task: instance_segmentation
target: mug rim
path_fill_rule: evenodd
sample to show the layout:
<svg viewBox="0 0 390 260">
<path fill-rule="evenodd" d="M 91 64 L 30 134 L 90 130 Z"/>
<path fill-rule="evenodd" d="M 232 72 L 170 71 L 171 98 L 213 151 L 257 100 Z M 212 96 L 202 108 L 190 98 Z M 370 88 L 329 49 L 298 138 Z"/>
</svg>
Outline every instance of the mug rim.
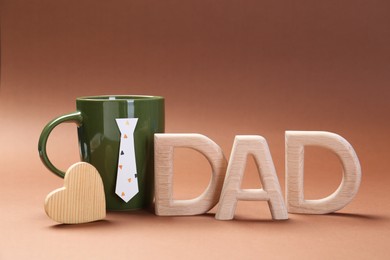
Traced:
<svg viewBox="0 0 390 260">
<path fill-rule="evenodd" d="M 165 98 L 161 96 L 143 95 L 97 95 L 95 96 L 85 96 L 76 98 L 76 101 L 83 101 L 102 102 L 106 102 L 125 101 L 130 100 L 145 101 L 158 100 L 162 100 Z"/>
</svg>

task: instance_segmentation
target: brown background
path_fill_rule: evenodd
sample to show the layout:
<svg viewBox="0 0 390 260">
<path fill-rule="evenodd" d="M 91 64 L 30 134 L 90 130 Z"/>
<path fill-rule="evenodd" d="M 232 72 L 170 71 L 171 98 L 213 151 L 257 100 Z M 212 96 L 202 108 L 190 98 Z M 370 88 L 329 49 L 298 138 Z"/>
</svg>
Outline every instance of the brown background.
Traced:
<svg viewBox="0 0 390 260">
<path fill-rule="evenodd" d="M 0 259 L 87 259 L 130 258 L 153 259 L 259 259 L 331 259 L 386 259 L 390 253 L 389 245 L 390 227 L 389 155 L 390 75 L 390 2 L 385 0 L 327 1 L 146 1 L 115 0 L 111 1 L 64 0 L 56 1 L 1 0 L 1 41 L 0 142 L 2 146 L 0 160 Z M 258 134 L 267 138 L 281 184 L 284 190 L 284 130 L 322 130 L 338 133 L 352 143 L 361 162 L 363 174 L 362 185 L 355 200 L 336 214 L 316 216 L 289 214 L 289 221 L 272 222 L 266 202 L 239 202 L 234 221 L 223 222 L 213 219 L 215 210 L 205 216 L 183 217 L 158 217 L 148 212 L 124 213 L 108 213 L 106 220 L 84 225 L 58 225 L 45 215 L 43 203 L 47 193 L 63 185 L 63 181 L 50 173 L 40 162 L 37 151 L 37 140 L 44 125 L 54 117 L 75 110 L 75 97 L 100 94 L 148 94 L 166 96 L 166 132 L 195 132 L 207 135 L 220 145 L 228 159 L 235 134 Z M 311 147 L 306 153 L 305 198 L 321 198 L 333 192 L 341 180 L 341 167 L 332 152 Z M 194 198 L 203 191 L 210 177 L 208 163 L 196 151 L 178 150 L 175 165 L 174 192 L 176 198 Z M 49 142 L 49 151 L 55 164 L 64 169 L 79 159 L 75 126 L 68 123 L 55 130 Z M 249 161 L 243 187 L 259 187 L 260 183 L 253 162 Z"/>
</svg>

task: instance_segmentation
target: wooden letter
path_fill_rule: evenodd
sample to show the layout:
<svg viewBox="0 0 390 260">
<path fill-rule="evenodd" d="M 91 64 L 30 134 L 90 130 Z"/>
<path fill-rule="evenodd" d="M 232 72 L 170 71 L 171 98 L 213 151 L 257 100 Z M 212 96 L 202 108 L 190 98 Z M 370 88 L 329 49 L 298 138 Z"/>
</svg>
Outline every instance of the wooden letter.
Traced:
<svg viewBox="0 0 390 260">
<path fill-rule="evenodd" d="M 223 188 L 216 217 L 219 220 L 229 220 L 233 219 L 238 200 L 261 201 L 267 201 L 273 218 L 278 220 L 289 219 L 281 191 L 281 190 L 272 159 L 266 140 L 260 136 L 236 136 L 235 139 L 228 166 L 226 177 Z M 263 185 L 263 189 L 240 189 L 247 159 L 249 154 L 253 155 L 259 172 L 259 176 Z"/>
<path fill-rule="evenodd" d="M 355 152 L 351 145 L 342 137 L 334 133 L 314 131 L 286 131 L 286 199 L 288 206 L 288 212 L 293 213 L 316 214 L 324 214 L 336 211 L 346 206 L 354 197 L 358 191 L 361 179 L 361 170 L 359 161 Z M 304 200 L 304 146 L 317 146 L 326 148 L 332 150 L 339 158 L 342 164 L 343 170 L 343 178 L 341 184 L 335 192 L 326 198 L 315 200 Z"/>
<path fill-rule="evenodd" d="M 215 206 L 218 202 L 227 166 L 227 162 L 220 147 L 214 142 L 206 136 L 198 134 L 155 134 L 155 198 L 155 210 L 156 214 L 161 216 L 182 215 L 195 215 L 205 213 Z M 212 177 L 206 190 L 197 198 L 190 200 L 173 200 L 172 196 L 173 172 L 173 159 L 174 147 L 182 147 L 191 148 L 200 152 L 207 158 L 212 168 Z"/>
</svg>

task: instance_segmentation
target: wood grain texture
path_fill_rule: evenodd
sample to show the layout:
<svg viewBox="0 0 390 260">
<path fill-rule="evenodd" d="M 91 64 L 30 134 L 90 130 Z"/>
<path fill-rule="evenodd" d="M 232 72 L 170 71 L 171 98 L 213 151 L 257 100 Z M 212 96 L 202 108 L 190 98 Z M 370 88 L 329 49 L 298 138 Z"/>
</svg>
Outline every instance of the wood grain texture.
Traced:
<svg viewBox="0 0 390 260">
<path fill-rule="evenodd" d="M 206 136 L 198 134 L 155 134 L 155 213 L 160 216 L 183 215 L 191 215 L 204 214 L 216 205 L 218 202 L 227 166 L 227 162 L 220 147 L 214 142 Z M 190 148 L 200 152 L 206 157 L 210 164 L 212 169 L 212 176 L 208 186 L 204 192 L 195 199 L 187 200 L 173 200 L 173 156 L 175 147 L 181 147 Z"/>
<path fill-rule="evenodd" d="M 361 167 L 357 156 L 352 146 L 342 137 L 334 133 L 318 131 L 286 131 L 285 137 L 286 143 L 286 199 L 288 212 L 293 213 L 316 214 L 327 214 L 339 210 L 347 205 L 355 196 L 359 188 L 361 180 Z M 316 200 L 304 200 L 304 146 L 316 146 L 326 148 L 330 150 L 336 154 L 342 163 L 343 175 L 341 183 L 337 190 L 332 194 L 325 198 Z"/>
<path fill-rule="evenodd" d="M 229 220 L 233 219 L 238 200 L 261 201 L 267 201 L 272 215 L 272 218 L 278 220 L 288 219 L 288 216 L 280 186 L 273 162 L 266 140 L 260 136 L 236 136 L 232 149 L 222 193 L 220 199 L 217 213 L 215 217 L 219 220 Z M 253 155 L 263 187 L 263 189 L 241 189 L 242 180 L 248 159 L 248 155 Z"/>
<path fill-rule="evenodd" d="M 45 204 L 45 211 L 50 218 L 60 223 L 70 224 L 74 224 L 90 222 L 102 219 L 106 216 L 106 207 L 103 184 L 100 176 L 97 170 L 91 165 L 84 162 L 73 164 L 66 172 L 64 179 L 64 187 L 58 189 L 53 191 L 46 197 Z"/>
</svg>

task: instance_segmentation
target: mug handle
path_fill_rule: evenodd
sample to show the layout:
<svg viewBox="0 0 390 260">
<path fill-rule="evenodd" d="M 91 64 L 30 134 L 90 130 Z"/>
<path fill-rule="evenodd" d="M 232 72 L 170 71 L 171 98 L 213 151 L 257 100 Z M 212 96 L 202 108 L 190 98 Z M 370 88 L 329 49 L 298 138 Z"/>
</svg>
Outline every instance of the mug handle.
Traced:
<svg viewBox="0 0 390 260">
<path fill-rule="evenodd" d="M 43 129 L 39 139 L 38 146 L 39 155 L 44 165 L 51 171 L 58 176 L 62 178 L 64 178 L 65 174 L 66 173 L 60 170 L 52 164 L 47 155 L 46 147 L 48 138 L 53 129 L 58 125 L 65 122 L 71 122 L 75 123 L 79 126 L 82 125 L 83 118 L 81 114 L 82 113 L 78 111 L 73 113 L 63 115 L 56 118 L 49 122 Z"/>
</svg>

